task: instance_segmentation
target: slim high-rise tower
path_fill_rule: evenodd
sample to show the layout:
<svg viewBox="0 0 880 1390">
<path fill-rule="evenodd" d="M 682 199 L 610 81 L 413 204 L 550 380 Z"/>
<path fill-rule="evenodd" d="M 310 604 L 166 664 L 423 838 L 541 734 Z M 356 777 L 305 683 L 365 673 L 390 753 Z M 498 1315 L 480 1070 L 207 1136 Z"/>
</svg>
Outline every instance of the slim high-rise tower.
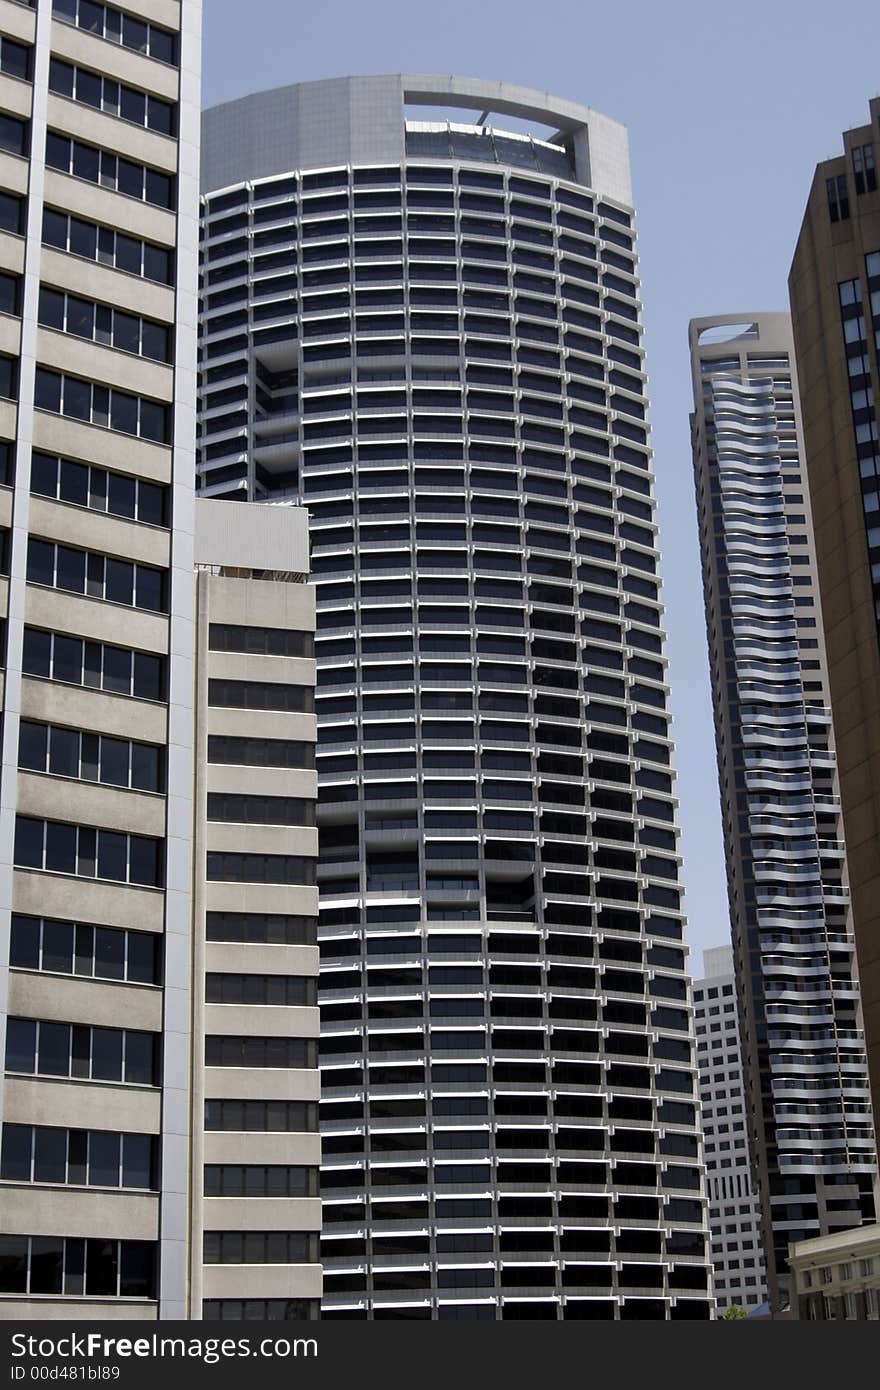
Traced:
<svg viewBox="0 0 880 1390">
<path fill-rule="evenodd" d="M 624 128 L 589 109 L 526 90 L 459 78 L 387 76 L 313 83 L 260 94 L 209 111 L 204 119 L 200 486 L 211 497 L 301 500 L 309 507 L 317 608 L 324 1317 L 417 1318 L 696 1318 L 710 1316 L 705 1203 L 695 1103 L 693 1033 L 685 955 L 633 214 Z M 461 108 L 463 120 L 427 119 L 422 107 Z"/>
<path fill-rule="evenodd" d="M 789 1243 L 855 1225 L 873 1218 L 872 1179 L 876 1164 L 830 709 L 802 447 L 790 323 L 786 314 L 695 319 L 689 327 L 694 389 L 693 448 L 731 922 L 754 1171 L 762 1206 L 769 1291 L 774 1305 L 785 1295 Z"/>
<path fill-rule="evenodd" d="M 877 404 L 880 393 L 880 189 L 876 173 L 880 155 L 880 96 L 871 100 L 869 123 L 843 133 L 843 154 L 817 165 L 789 277 L 793 329 L 801 391 L 807 476 L 813 504 L 818 582 L 821 592 L 844 821 L 848 844 L 849 872 L 876 1129 L 880 1129 L 880 880 L 877 861 L 880 842 L 880 449 Z"/>
</svg>

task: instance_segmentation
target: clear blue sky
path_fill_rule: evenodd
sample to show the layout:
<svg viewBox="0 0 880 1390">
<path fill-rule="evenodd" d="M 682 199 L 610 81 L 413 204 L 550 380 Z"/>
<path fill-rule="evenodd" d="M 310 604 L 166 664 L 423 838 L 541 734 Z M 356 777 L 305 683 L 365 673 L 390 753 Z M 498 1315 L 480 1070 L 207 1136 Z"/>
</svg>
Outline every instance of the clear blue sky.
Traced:
<svg viewBox="0 0 880 1390">
<path fill-rule="evenodd" d="M 815 163 L 840 151 L 842 129 L 867 122 L 869 97 L 880 91 L 880 10 L 876 0 L 627 0 L 446 0 L 438 5 L 419 0 L 206 0 L 203 93 L 205 106 L 281 84 L 359 73 L 454 73 L 529 86 L 588 104 L 628 125 L 639 232 L 672 689 L 692 970 L 701 974 L 700 949 L 728 940 L 729 933 L 689 444 L 690 384 L 686 334 L 691 316 L 787 308 L 787 273 Z"/>
</svg>

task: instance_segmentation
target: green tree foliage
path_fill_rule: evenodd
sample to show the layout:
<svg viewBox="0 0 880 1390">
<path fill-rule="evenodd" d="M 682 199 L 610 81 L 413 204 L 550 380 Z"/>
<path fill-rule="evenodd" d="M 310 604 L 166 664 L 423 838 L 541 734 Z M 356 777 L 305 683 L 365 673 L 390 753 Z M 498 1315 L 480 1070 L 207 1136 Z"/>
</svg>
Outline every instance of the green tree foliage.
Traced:
<svg viewBox="0 0 880 1390">
<path fill-rule="evenodd" d="M 735 1303 L 730 1305 L 723 1315 L 722 1320 L 739 1320 L 747 1317 L 746 1310 L 740 1305 Z"/>
</svg>

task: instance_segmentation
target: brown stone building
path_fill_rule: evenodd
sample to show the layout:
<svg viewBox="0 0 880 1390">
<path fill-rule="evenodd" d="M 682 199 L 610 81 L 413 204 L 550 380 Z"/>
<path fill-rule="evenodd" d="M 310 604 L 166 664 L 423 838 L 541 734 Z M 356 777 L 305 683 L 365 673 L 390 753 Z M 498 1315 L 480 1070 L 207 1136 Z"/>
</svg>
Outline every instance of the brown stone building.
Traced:
<svg viewBox="0 0 880 1390">
<path fill-rule="evenodd" d="M 880 447 L 875 402 L 880 386 L 880 201 L 876 169 L 880 146 L 880 97 L 870 101 L 870 123 L 843 133 L 844 153 L 817 166 L 796 250 L 789 282 L 830 683 L 875 1121 L 880 1113 L 880 643 Z"/>
</svg>

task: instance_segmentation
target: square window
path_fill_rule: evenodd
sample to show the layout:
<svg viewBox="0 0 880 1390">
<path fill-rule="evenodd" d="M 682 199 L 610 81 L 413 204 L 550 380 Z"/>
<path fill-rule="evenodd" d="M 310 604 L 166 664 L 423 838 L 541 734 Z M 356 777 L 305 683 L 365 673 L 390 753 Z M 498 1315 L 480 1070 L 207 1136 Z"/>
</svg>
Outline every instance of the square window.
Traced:
<svg viewBox="0 0 880 1390">
<path fill-rule="evenodd" d="M 71 218 L 69 229 L 69 249 L 71 253 L 91 260 L 96 259 L 97 235 L 97 228 L 93 225 L 76 218 Z"/>
<path fill-rule="evenodd" d="M 108 510 L 113 514 L 134 519 L 136 514 L 136 484 L 135 480 L 124 475 L 112 473 L 107 477 L 107 502 Z"/>
<path fill-rule="evenodd" d="M 156 1185 L 153 1169 L 153 1140 L 149 1135 L 127 1134 L 122 1136 L 122 1187 L 148 1189 Z"/>
<path fill-rule="evenodd" d="M 38 970 L 40 962 L 40 923 L 38 919 L 33 919 L 13 914 L 11 921 L 9 965 L 14 968 Z"/>
<path fill-rule="evenodd" d="M 129 882 L 154 887 L 159 885 L 160 876 L 159 846 L 158 841 L 133 834 L 130 838 L 130 859 Z"/>
<path fill-rule="evenodd" d="M 72 973 L 74 937 L 73 924 L 68 922 L 46 919 L 43 924 L 42 945 L 42 970 L 68 974 Z"/>
<path fill-rule="evenodd" d="M 122 20 L 122 42 L 124 46 L 145 54 L 148 54 L 148 27 L 146 23 L 123 13 Z"/>
<path fill-rule="evenodd" d="M 147 101 L 146 94 L 127 87 L 122 87 L 119 97 L 119 113 L 123 119 L 141 126 L 146 124 Z"/>
<path fill-rule="evenodd" d="M 143 1298 L 154 1296 L 154 1251 L 151 1243 L 140 1241 L 124 1241 L 121 1246 L 120 1275 L 120 1296 Z"/>
<path fill-rule="evenodd" d="M 41 325 L 60 331 L 64 330 L 65 318 L 65 294 L 41 286 L 39 297 L 38 316 Z"/>
<path fill-rule="evenodd" d="M 91 1030 L 88 1026 L 73 1026 L 72 1039 L 71 1076 L 79 1078 L 88 1078 L 91 1073 Z"/>
<path fill-rule="evenodd" d="M 11 193 L 0 192 L 0 231 L 9 232 L 14 236 L 22 236 L 22 210 L 25 201 Z"/>
<path fill-rule="evenodd" d="M 142 243 L 137 239 L 117 232 L 115 246 L 115 264 L 117 269 L 140 276 L 142 257 Z"/>
<path fill-rule="evenodd" d="M 103 649 L 103 689 L 113 693 L 130 694 L 131 688 L 131 670 L 132 660 L 130 652 L 120 648 L 108 646 Z"/>
<path fill-rule="evenodd" d="M 92 146 L 86 145 L 78 141 L 73 141 L 73 166 L 72 171 L 74 176 L 95 183 L 99 182 L 99 172 L 102 163 L 100 151 Z"/>
<path fill-rule="evenodd" d="M 86 556 L 85 552 L 65 546 L 59 544 L 56 555 L 56 587 L 63 590 L 81 594 L 85 592 Z"/>
<path fill-rule="evenodd" d="M 130 746 L 128 740 L 103 736 L 100 741 L 99 778 L 101 782 L 122 787 L 129 787 L 130 761 Z"/>
<path fill-rule="evenodd" d="M 168 344 L 168 329 L 163 325 L 143 320 L 141 326 L 141 349 L 143 356 L 159 362 L 165 362 L 169 360 Z"/>
<path fill-rule="evenodd" d="M 97 877 L 123 883 L 127 878 L 127 835 L 107 830 L 100 830 L 98 836 Z"/>
<path fill-rule="evenodd" d="M 86 422 L 90 422 L 92 406 L 92 390 L 91 383 L 72 377 L 65 377 L 63 387 L 63 415 Z"/>
<path fill-rule="evenodd" d="M 46 825 L 46 843 L 45 868 L 50 871 L 71 874 L 77 873 L 77 835 L 76 826 L 49 821 Z"/>
<path fill-rule="evenodd" d="M 94 930 L 90 925 L 77 924 L 75 931 L 75 958 L 74 971 L 77 975 L 88 977 L 94 973 Z"/>
<path fill-rule="evenodd" d="M 172 210 L 174 200 L 173 195 L 174 183 L 173 178 L 148 167 L 146 171 L 145 191 L 146 201 L 154 205 Z"/>
<path fill-rule="evenodd" d="M 147 99 L 147 124 L 149 128 L 161 134 L 174 135 L 174 108 L 167 102 L 149 95 Z"/>
<path fill-rule="evenodd" d="M 171 253 L 163 248 L 144 243 L 143 250 L 143 274 L 145 278 L 164 284 L 170 283 L 171 279 L 172 263 Z"/>
<path fill-rule="evenodd" d="M 150 56 L 155 59 L 170 64 L 175 64 L 175 35 L 151 25 L 149 38 L 150 50 Z"/>
<path fill-rule="evenodd" d="M 50 634 L 26 627 L 24 634 L 23 643 L 22 666 L 23 674 L 40 677 L 48 677 L 50 673 L 52 644 Z"/>
<path fill-rule="evenodd" d="M 161 486 L 141 481 L 138 485 L 137 515 L 139 520 L 144 523 L 159 526 L 164 525 L 164 490 Z"/>
<path fill-rule="evenodd" d="M 80 736 L 76 730 L 53 727 L 49 739 L 49 771 L 56 775 L 76 778 L 80 773 Z"/>
<path fill-rule="evenodd" d="M 63 1260 L 63 1242 L 62 1238 L 31 1236 L 30 1289 L 31 1294 L 60 1294 L 62 1290 Z"/>
<path fill-rule="evenodd" d="M 96 927 L 94 931 L 94 970 L 96 975 L 102 978 L 123 979 L 125 974 L 125 934 L 118 930 Z"/>
<path fill-rule="evenodd" d="M 86 1269 L 85 1286 L 87 1295 L 105 1295 L 116 1296 L 117 1290 L 118 1260 L 118 1250 L 116 1241 L 87 1240 L 86 1245 Z"/>
<path fill-rule="evenodd" d="M 31 492 L 38 495 L 54 498 L 57 494 L 58 478 L 58 458 L 33 450 L 31 462 Z"/>
<path fill-rule="evenodd" d="M 66 683 L 80 684 L 83 680 L 84 643 L 78 639 L 60 636 L 54 637 L 52 673 L 54 679 Z M 48 638 L 50 634 L 36 634 Z M 87 648 L 94 644 L 86 644 Z"/>
<path fill-rule="evenodd" d="M 88 1135 L 86 1131 L 80 1130 L 70 1130 L 68 1136 L 67 1167 L 67 1182 L 71 1184 L 85 1185 L 87 1180 L 87 1149 Z"/>
<path fill-rule="evenodd" d="M 25 1293 L 27 1289 L 28 1255 L 28 1238 L 24 1236 L 0 1236 L 0 1293 Z"/>
<path fill-rule="evenodd" d="M 97 342 L 103 345 L 110 345 L 113 339 L 113 327 L 114 311 L 108 306 L 98 304 L 95 308 L 94 331 L 93 336 Z"/>
<path fill-rule="evenodd" d="M 19 741 L 18 764 L 20 768 L 42 772 L 46 771 L 46 764 L 48 744 L 48 731 L 46 726 L 22 720 L 19 727 Z"/>
<path fill-rule="evenodd" d="M 66 1179 L 67 1155 L 67 1134 L 65 1129 L 39 1126 L 34 1129 L 34 1181 L 48 1183 L 63 1184 Z"/>
<path fill-rule="evenodd" d="M 42 1022 L 40 1026 L 38 1036 L 38 1049 L 37 1072 L 42 1075 L 68 1076 L 70 1071 L 71 1030 L 69 1025 L 57 1023 Z"/>
<path fill-rule="evenodd" d="M 0 1177 L 5 1180 L 30 1182 L 33 1139 L 33 1130 L 30 1125 L 4 1124 L 2 1128 L 2 1150 L 0 1150 Z"/>
<path fill-rule="evenodd" d="M 92 1063 L 91 1074 L 94 1079 L 119 1081 L 123 1079 L 123 1053 L 124 1035 L 121 1029 L 97 1027 L 92 1030 Z"/>
<path fill-rule="evenodd" d="M 135 602 L 137 607 L 156 612 L 161 612 L 165 610 L 164 591 L 164 575 L 162 571 L 153 569 L 139 564 L 136 568 L 136 593 Z"/>
<path fill-rule="evenodd" d="M 11 1072 L 34 1074 L 36 1061 L 36 1041 L 37 1027 L 35 1022 L 29 1020 L 9 1019 L 7 1023 L 6 1048 L 6 1069 Z"/>
<path fill-rule="evenodd" d="M 54 584 L 55 547 L 50 543 L 31 536 L 28 540 L 27 562 L 26 577 L 28 582 L 49 586 Z"/>
<path fill-rule="evenodd" d="M 100 75 L 79 67 L 76 73 L 76 101 L 101 110 L 102 102 L 102 79 Z M 71 91 L 66 95 L 72 95 Z"/>
<path fill-rule="evenodd" d="M 117 117 L 120 113 L 120 84 L 106 76 L 103 79 L 103 86 L 101 96 L 101 109 Z"/>
<path fill-rule="evenodd" d="M 140 335 L 141 321 L 137 316 L 128 314 L 116 309 L 113 316 L 113 344 L 116 349 L 136 355 L 140 353 Z"/>
<path fill-rule="evenodd" d="M 146 791 L 160 791 L 160 750 L 152 745 L 140 744 L 131 744 L 131 787 Z"/>
<path fill-rule="evenodd" d="M 138 402 L 136 397 L 124 392 L 114 390 L 112 396 L 110 418 L 111 428 L 130 435 L 136 435 L 138 428 Z"/>
<path fill-rule="evenodd" d="M 35 378 L 35 408 L 60 413 L 61 409 L 61 391 L 62 379 L 60 374 L 37 367 Z"/>
<path fill-rule="evenodd" d="M 83 1294 L 85 1275 L 85 1241 L 81 1239 L 66 1238 L 65 1246 L 64 1294 L 74 1296 Z"/>
<path fill-rule="evenodd" d="M 104 427 L 109 424 L 110 416 L 110 389 L 96 384 L 92 388 L 92 410 L 91 419 L 93 424 Z"/>
<path fill-rule="evenodd" d="M 89 469 L 85 465 L 66 460 L 60 460 L 60 476 L 59 495 L 61 500 L 75 505 L 86 506 L 88 499 L 88 489 Z M 56 460 L 51 461 L 57 465 Z"/>
<path fill-rule="evenodd" d="M 140 402 L 140 433 L 141 437 L 160 443 L 168 442 L 168 419 L 166 406 L 142 398 Z"/>
<path fill-rule="evenodd" d="M 48 131 L 46 141 L 46 160 L 47 166 L 65 173 L 70 173 L 70 166 L 72 142 L 67 138 Z M 0 147 L 3 147 L 2 137 L 0 139 Z"/>
<path fill-rule="evenodd" d="M 134 657 L 134 694 L 141 698 L 158 702 L 164 698 L 164 670 L 161 658 L 143 653 L 135 652 Z"/>
<path fill-rule="evenodd" d="M 117 188 L 120 193 L 138 200 L 143 200 L 144 192 L 144 177 L 145 171 L 143 166 L 120 157 L 118 161 Z"/>
<path fill-rule="evenodd" d="M 120 1135 L 101 1131 L 94 1131 L 89 1134 L 88 1154 L 89 1185 L 118 1187 L 120 1176 Z"/>
</svg>

